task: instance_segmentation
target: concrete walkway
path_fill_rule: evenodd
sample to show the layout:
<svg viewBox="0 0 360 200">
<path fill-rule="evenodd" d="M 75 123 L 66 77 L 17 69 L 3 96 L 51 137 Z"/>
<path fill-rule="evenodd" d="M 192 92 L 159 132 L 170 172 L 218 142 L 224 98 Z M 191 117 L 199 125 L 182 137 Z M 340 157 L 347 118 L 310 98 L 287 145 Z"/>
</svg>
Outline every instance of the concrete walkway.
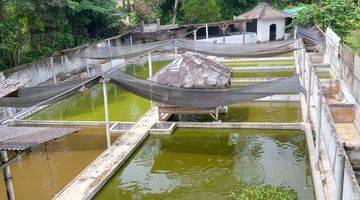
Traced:
<svg viewBox="0 0 360 200">
<path fill-rule="evenodd" d="M 153 107 L 130 129 L 126 133 L 113 143 L 113 145 L 105 151 L 97 158 L 82 172 L 59 193 L 53 199 L 62 200 L 75 199 L 80 200 L 93 198 L 95 195 L 112 176 L 136 149 L 147 137 L 149 134 L 149 130 L 158 120 L 158 111 L 157 107 Z"/>
</svg>

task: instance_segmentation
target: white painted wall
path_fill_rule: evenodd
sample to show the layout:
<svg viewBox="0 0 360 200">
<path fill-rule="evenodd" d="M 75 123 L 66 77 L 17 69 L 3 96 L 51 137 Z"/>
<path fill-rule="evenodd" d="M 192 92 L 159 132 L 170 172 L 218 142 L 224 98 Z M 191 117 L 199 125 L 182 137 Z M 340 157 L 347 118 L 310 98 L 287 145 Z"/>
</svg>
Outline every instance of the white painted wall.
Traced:
<svg viewBox="0 0 360 200">
<path fill-rule="evenodd" d="M 266 20 L 260 19 L 258 20 L 257 21 L 257 41 L 260 42 L 264 42 L 269 41 L 270 31 L 270 25 L 275 24 L 276 24 L 276 40 L 279 40 L 284 39 L 285 29 L 285 19 L 272 19 Z"/>
<path fill-rule="evenodd" d="M 233 35 L 231 36 L 225 36 L 225 43 L 233 43 L 238 44 L 238 43 L 242 44 L 243 42 L 243 35 Z M 245 36 L 245 43 L 256 43 L 256 33 L 246 33 Z M 215 38 L 203 39 L 198 40 L 198 41 L 214 43 L 223 43 L 223 37 L 213 37 Z"/>
</svg>

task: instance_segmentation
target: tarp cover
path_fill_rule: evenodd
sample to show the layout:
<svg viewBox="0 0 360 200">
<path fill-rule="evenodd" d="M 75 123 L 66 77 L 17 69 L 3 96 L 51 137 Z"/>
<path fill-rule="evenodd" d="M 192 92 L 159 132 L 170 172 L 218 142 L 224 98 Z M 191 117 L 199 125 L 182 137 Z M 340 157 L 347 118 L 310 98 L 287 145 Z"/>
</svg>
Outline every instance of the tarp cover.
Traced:
<svg viewBox="0 0 360 200">
<path fill-rule="evenodd" d="M 169 105 L 188 107 L 205 108 L 209 108 L 240 103 L 241 102 L 246 102 L 272 95 L 279 94 L 297 94 L 304 91 L 300 84 L 298 74 L 291 77 L 285 78 L 270 82 L 258 84 L 237 88 L 211 89 L 194 89 L 173 87 L 161 84 L 151 81 L 137 78 L 127 74 L 119 70 L 117 70 L 108 75 L 110 82 L 119 86 L 139 96 L 161 103 Z"/>
<path fill-rule="evenodd" d="M 92 78 L 82 79 L 66 82 L 55 84 L 44 85 L 32 87 L 28 87 L 20 88 L 16 97 L 6 97 L 0 98 L 0 107 L 30 107 L 41 103 L 49 99 L 52 99 L 41 105 L 48 105 L 67 98 L 79 93 L 79 89 L 84 86 L 84 87 L 89 88 L 93 86 L 99 82 L 100 77 L 94 77 Z M 66 93 L 67 94 L 61 94 Z"/>
</svg>

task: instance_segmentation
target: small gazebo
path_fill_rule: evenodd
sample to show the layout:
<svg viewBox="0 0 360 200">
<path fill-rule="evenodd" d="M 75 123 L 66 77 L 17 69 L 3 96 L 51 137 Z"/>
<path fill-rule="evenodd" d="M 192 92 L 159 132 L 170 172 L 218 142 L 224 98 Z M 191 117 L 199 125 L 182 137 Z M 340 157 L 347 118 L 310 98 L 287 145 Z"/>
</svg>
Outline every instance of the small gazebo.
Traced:
<svg viewBox="0 0 360 200">
<path fill-rule="evenodd" d="M 163 84 L 175 87 L 184 88 L 225 88 L 230 87 L 230 79 L 233 71 L 227 66 L 217 62 L 210 60 L 199 54 L 187 52 L 178 57 L 178 58 L 169 64 L 152 77 L 150 80 Z M 218 119 L 219 108 L 200 108 L 182 107 L 158 103 L 160 120 L 166 114 L 210 114 L 213 118 Z"/>
<path fill-rule="evenodd" d="M 257 42 L 263 42 L 279 40 L 285 39 L 286 34 L 285 33 L 285 27 L 289 22 L 291 16 L 281 11 L 274 8 L 269 4 L 265 2 L 261 2 L 255 7 L 251 10 L 236 17 L 233 18 L 236 20 L 247 20 L 246 27 L 246 32 L 256 32 L 257 36 Z"/>
</svg>

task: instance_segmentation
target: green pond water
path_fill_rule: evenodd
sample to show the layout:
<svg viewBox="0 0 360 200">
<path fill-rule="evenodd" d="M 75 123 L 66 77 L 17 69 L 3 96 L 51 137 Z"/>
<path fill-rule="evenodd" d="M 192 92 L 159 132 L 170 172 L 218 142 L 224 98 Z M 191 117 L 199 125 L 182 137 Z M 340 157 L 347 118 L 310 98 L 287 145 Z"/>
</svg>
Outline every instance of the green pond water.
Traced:
<svg viewBox="0 0 360 200">
<path fill-rule="evenodd" d="M 11 164 L 10 168 L 13 179 L 13 183 L 16 200 L 46 200 L 51 199 L 59 192 L 82 171 L 99 155 L 106 149 L 106 136 L 104 127 L 83 127 L 78 133 L 74 133 L 56 140 L 47 142 L 46 146 L 43 144 L 35 148 L 28 154 L 24 153 L 19 160 Z M 0 187 L 0 199 L 6 199 L 6 190 L 2 180 L 1 182 Z M 113 134 L 112 141 L 113 141 L 118 137 Z M 0 179 L 3 180 L 3 176 L 1 172 Z"/>
<path fill-rule="evenodd" d="M 110 180 L 106 184 L 95 197 L 96 200 L 119 199 L 208 199 L 233 199 L 233 192 L 244 185 L 257 184 L 269 184 L 295 190 L 299 199 L 314 200 L 312 181 L 306 149 L 306 139 L 302 131 L 278 130 L 223 129 L 177 129 L 172 136 L 150 136 Z"/>
<path fill-rule="evenodd" d="M 104 109 L 102 85 L 98 85 L 90 89 L 90 91 L 86 93 L 80 93 L 70 98 L 57 103 L 29 117 L 29 119 L 36 120 L 54 120 L 77 121 L 105 121 L 104 113 Z M 135 121 L 149 109 L 151 105 L 150 101 L 144 99 L 113 85 L 109 84 L 108 87 L 108 97 L 110 120 L 113 121 Z M 140 65 L 130 65 L 126 67 L 125 72 L 145 79 L 148 77 L 148 70 L 147 63 Z M 153 69 L 154 73 L 169 63 L 170 61 L 153 62 Z"/>
<path fill-rule="evenodd" d="M 270 77 L 286 77 L 294 75 L 294 72 L 292 71 L 278 71 L 272 72 L 266 71 L 268 72 L 233 72 L 232 77 L 233 78 L 253 78 Z"/>
<path fill-rule="evenodd" d="M 301 118 L 301 108 L 299 102 L 250 102 L 231 106 L 228 107 L 228 113 L 219 115 L 220 120 L 224 122 L 281 122 L 285 123 L 294 122 L 299 122 Z M 211 121 L 215 120 L 209 115 L 177 115 L 170 121 L 194 121 L 198 122 Z"/>
<path fill-rule="evenodd" d="M 252 62 L 234 61 L 223 61 L 222 63 L 230 67 L 252 67 L 252 66 L 256 67 L 260 67 L 283 66 L 292 66 L 294 65 L 294 61 L 288 61 L 284 60 L 286 61 L 260 61 Z"/>
<path fill-rule="evenodd" d="M 332 72 L 316 72 L 317 77 L 320 79 L 332 79 L 333 77 L 331 73 Z"/>
</svg>

